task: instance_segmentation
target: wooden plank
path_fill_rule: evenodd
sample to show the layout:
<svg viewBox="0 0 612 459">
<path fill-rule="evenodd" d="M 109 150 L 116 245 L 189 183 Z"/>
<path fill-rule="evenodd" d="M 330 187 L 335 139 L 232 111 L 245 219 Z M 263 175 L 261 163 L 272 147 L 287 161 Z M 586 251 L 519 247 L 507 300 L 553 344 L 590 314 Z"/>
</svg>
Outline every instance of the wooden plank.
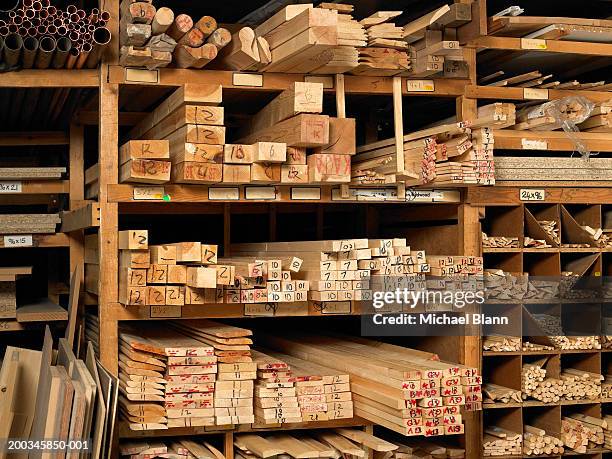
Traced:
<svg viewBox="0 0 612 459">
<path fill-rule="evenodd" d="M 65 309 L 47 299 L 43 299 L 36 302 L 19 306 L 17 310 L 17 321 L 21 323 L 30 322 L 42 322 L 65 321 L 68 319 L 68 314 Z"/>
<path fill-rule="evenodd" d="M 100 223 L 100 205 L 97 203 L 89 203 L 75 210 L 61 212 L 62 223 L 59 231 L 66 233 L 81 230 L 86 228 L 99 227 Z"/>
<path fill-rule="evenodd" d="M 329 142 L 329 117 L 326 115 L 300 114 L 262 130 L 257 132 L 253 132 L 238 141 L 240 143 L 250 144 L 263 141 L 270 142 L 281 142 L 293 147 L 315 147 L 327 145 Z"/>
<path fill-rule="evenodd" d="M 13 348 L 8 348 L 3 361 L 2 367 L 0 370 L 0 435 L 4 438 L 9 438 L 16 412 L 17 394 L 18 396 L 17 386 L 18 380 L 20 355 L 19 351 Z M 4 451 L 1 456 L 6 457 Z"/>
</svg>

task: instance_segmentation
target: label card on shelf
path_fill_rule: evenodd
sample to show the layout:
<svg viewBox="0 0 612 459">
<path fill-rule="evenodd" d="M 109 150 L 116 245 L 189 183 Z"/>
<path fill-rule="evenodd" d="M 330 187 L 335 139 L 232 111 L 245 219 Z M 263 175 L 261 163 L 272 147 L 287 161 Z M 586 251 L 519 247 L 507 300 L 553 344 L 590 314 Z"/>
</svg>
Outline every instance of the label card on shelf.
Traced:
<svg viewBox="0 0 612 459">
<path fill-rule="evenodd" d="M 435 92 L 435 84 L 434 80 L 407 80 L 406 82 L 407 92 Z"/>
<path fill-rule="evenodd" d="M 542 140 L 528 139 L 523 138 L 522 140 L 521 138 L 522 149 L 531 150 L 547 150 L 548 148 L 548 144 L 546 140 Z"/>
<path fill-rule="evenodd" d="M 163 200 L 165 195 L 164 187 L 158 186 L 139 186 L 133 188 L 133 200 Z"/>
<path fill-rule="evenodd" d="M 250 200 L 276 200 L 276 191 L 275 187 L 271 186 L 246 186 L 245 189 L 245 199 Z"/>
<path fill-rule="evenodd" d="M 21 193 L 22 191 L 22 182 L 18 181 L 3 181 L 1 182 L 0 183 L 0 193 Z"/>
<path fill-rule="evenodd" d="M 330 302 L 319 302 L 321 314 L 351 314 L 351 301 L 334 301 Z"/>
<path fill-rule="evenodd" d="M 182 306 L 178 305 L 151 305 L 150 308 L 150 318 L 182 318 Z"/>
<path fill-rule="evenodd" d="M 239 200 L 239 187 L 221 187 L 217 188 L 208 188 L 208 200 Z"/>
<path fill-rule="evenodd" d="M 460 191 L 451 189 L 447 190 L 424 190 L 410 188 L 406 190 L 406 202 L 460 202 Z"/>
<path fill-rule="evenodd" d="M 278 305 L 277 303 L 244 303 L 244 316 L 250 316 L 271 317 L 275 315 Z"/>
<path fill-rule="evenodd" d="M 125 79 L 127 82 L 148 83 L 159 83 L 159 70 L 150 70 L 135 68 L 125 68 Z"/>
<path fill-rule="evenodd" d="M 33 247 L 33 235 L 5 235 L 4 238 L 4 247 Z"/>
<path fill-rule="evenodd" d="M 321 200 L 321 189 L 317 187 L 295 187 L 291 189 L 291 200 Z"/>
<path fill-rule="evenodd" d="M 521 201 L 544 201 L 546 197 L 546 193 L 544 189 L 520 189 L 519 193 L 519 197 Z"/>
<path fill-rule="evenodd" d="M 240 86 L 263 87 L 263 74 L 245 73 L 232 73 L 232 84 L 235 86 Z"/>
<path fill-rule="evenodd" d="M 546 40 L 542 39 L 521 38 L 521 48 L 524 49 L 539 50 L 543 50 L 547 49 L 547 44 Z"/>
<path fill-rule="evenodd" d="M 304 80 L 305 82 L 314 83 L 322 83 L 324 89 L 333 89 L 334 87 L 334 80 L 332 76 L 307 75 L 304 76 Z"/>
<path fill-rule="evenodd" d="M 549 94 L 548 89 L 532 88 L 523 88 L 523 99 L 546 100 L 549 98 Z"/>
</svg>

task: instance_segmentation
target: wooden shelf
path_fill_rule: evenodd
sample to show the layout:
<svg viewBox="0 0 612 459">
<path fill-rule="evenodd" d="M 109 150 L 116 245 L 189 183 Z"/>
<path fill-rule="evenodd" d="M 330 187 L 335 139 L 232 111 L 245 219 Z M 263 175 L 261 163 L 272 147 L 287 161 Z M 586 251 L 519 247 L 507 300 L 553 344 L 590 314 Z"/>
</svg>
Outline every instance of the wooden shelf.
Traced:
<svg viewBox="0 0 612 459">
<path fill-rule="evenodd" d="M 608 188 L 595 189 L 591 188 L 552 188 L 546 187 L 544 199 L 540 201 L 524 201 L 520 199 L 520 192 L 521 188 L 515 187 L 500 188 L 494 187 L 472 187 L 467 189 L 467 196 L 466 201 L 473 205 L 487 206 L 552 203 L 579 204 L 599 203 L 604 204 L 612 204 L 612 189 Z M 533 184 L 525 188 L 535 189 L 542 188 Z"/>
<path fill-rule="evenodd" d="M 68 235 L 61 233 L 46 235 L 48 234 L 36 234 L 32 235 L 33 243 L 32 247 L 37 248 L 67 247 L 69 247 L 69 240 Z M 0 249 L 5 249 L 4 242 L 4 238 L 0 236 Z M 23 246 L 18 248 L 24 248 Z"/>
<path fill-rule="evenodd" d="M 0 146 L 30 146 L 53 145 L 69 145 L 69 137 L 65 132 L 57 131 L 43 132 L 45 131 L 37 132 L 27 131 L 29 132 L 9 132 L 3 133 L 0 137 Z M 6 74 L 0 74 L 0 80 L 3 75 L 8 75 Z"/>
<path fill-rule="evenodd" d="M 213 186 L 169 184 L 151 187 L 126 184 L 117 184 L 108 186 L 108 196 L 109 202 L 123 203 L 158 203 L 162 205 L 173 203 L 240 202 L 291 203 L 302 202 L 335 203 L 375 202 L 386 203 L 425 203 L 429 204 L 433 202 L 452 203 L 460 203 L 460 194 L 458 190 L 447 189 L 429 190 L 425 189 L 407 190 L 403 199 L 397 197 L 397 187 L 363 188 L 349 187 L 349 198 L 343 198 L 341 194 L 340 185 L 311 185 L 299 186 L 277 185 L 266 186 L 248 185 L 225 185 L 221 184 Z M 140 195 L 142 190 L 155 190 L 154 195 L 148 195 L 154 199 L 134 199 L 135 192 Z"/>
<path fill-rule="evenodd" d="M 523 145 L 523 140 L 547 141 L 547 149 L 535 151 L 543 151 L 547 150 L 558 151 L 575 151 L 575 144 L 564 131 L 523 131 L 506 129 L 492 131 L 495 141 L 495 149 L 498 150 L 508 149 L 513 150 L 526 150 Z M 586 147 L 592 151 L 607 152 L 612 151 L 612 134 L 608 133 L 600 133 L 580 132 L 574 134 L 576 138 L 582 141 Z"/>
<path fill-rule="evenodd" d="M 48 194 L 65 194 L 69 193 L 69 188 L 70 184 L 69 180 L 40 180 L 36 181 L 32 180 L 0 180 L 0 184 L 11 183 L 21 183 L 21 191 L 17 191 L 13 192 L 9 190 L 4 191 L 1 193 L 7 195 Z"/>
<path fill-rule="evenodd" d="M 200 427 L 174 428 L 150 431 L 131 431 L 125 422 L 119 422 L 119 438 L 133 438 L 159 436 L 209 435 L 230 433 L 241 433 L 271 431 L 278 431 L 308 429 L 341 428 L 339 427 L 362 427 L 372 424 L 368 421 L 358 418 L 329 421 L 284 424 L 280 427 L 274 427 L 263 425 L 250 424 L 240 425 L 234 428 L 220 426 Z"/>
<path fill-rule="evenodd" d="M 578 42 L 570 41 L 548 40 L 531 40 L 527 41 L 524 39 L 511 37 L 481 36 L 471 41 L 470 45 L 480 50 L 485 49 L 495 49 L 513 51 L 548 53 L 558 53 L 575 54 L 589 56 L 602 56 L 607 57 L 612 56 L 612 44 L 606 43 Z M 542 48 L 535 49 L 528 42 L 542 43 Z"/>
<path fill-rule="evenodd" d="M 14 72 L 7 72 L 0 74 L 0 87 L 7 88 L 26 88 L 30 87 L 35 88 L 95 88 L 99 86 L 99 69 L 67 70 L 58 69 L 56 70 L 45 69 L 47 70 L 22 70 Z"/>
<path fill-rule="evenodd" d="M 502 87 L 486 86 L 468 85 L 466 88 L 466 97 L 477 99 L 512 100 L 532 100 L 535 99 L 528 94 L 525 98 L 525 88 L 515 87 Z M 538 91 L 544 91 L 547 96 L 541 100 L 553 100 L 573 96 L 580 96 L 585 97 L 593 101 L 601 102 L 610 100 L 612 97 L 612 93 L 604 91 L 572 90 L 561 90 L 550 89 Z"/>
<path fill-rule="evenodd" d="M 220 70 L 199 70 L 164 68 L 150 71 L 145 69 L 135 68 L 125 68 L 121 66 L 110 66 L 109 77 L 109 83 L 125 85 L 133 84 L 140 85 L 181 86 L 187 83 L 202 84 L 221 84 L 224 90 L 257 91 L 281 91 L 287 89 L 291 83 L 298 81 L 305 81 L 308 77 L 327 78 L 325 85 L 325 91 L 334 91 L 332 76 L 277 73 L 262 73 L 253 75 L 262 75 L 261 85 L 251 86 L 235 85 L 233 81 L 233 75 L 239 72 Z M 361 76 L 345 75 L 345 90 L 346 94 L 379 95 L 392 95 L 392 77 Z M 433 79 L 435 91 L 419 92 L 414 91 L 408 92 L 405 81 L 409 78 L 402 78 L 403 82 L 402 86 L 404 95 L 416 95 L 453 97 L 463 95 L 465 87 L 469 81 L 464 79 Z"/>
</svg>

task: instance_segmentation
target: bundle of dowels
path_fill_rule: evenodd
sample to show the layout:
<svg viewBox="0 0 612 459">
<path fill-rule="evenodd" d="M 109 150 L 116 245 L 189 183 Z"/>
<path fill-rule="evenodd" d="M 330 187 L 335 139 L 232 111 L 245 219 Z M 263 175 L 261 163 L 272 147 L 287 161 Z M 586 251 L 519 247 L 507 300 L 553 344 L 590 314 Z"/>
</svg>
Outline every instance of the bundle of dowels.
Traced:
<svg viewBox="0 0 612 459">
<path fill-rule="evenodd" d="M 458 434 L 464 432 L 459 406 L 464 405 L 467 410 L 482 409 L 481 378 L 474 369 L 440 361 L 437 355 L 364 339 L 345 336 L 339 337 L 312 336 L 293 333 L 289 336 L 258 335 L 258 341 L 267 347 L 276 349 L 304 360 L 345 372 L 350 376 L 350 387 L 353 394 L 354 414 L 407 436 L 418 435 L 428 436 Z"/>
<path fill-rule="evenodd" d="M 578 453 L 586 453 L 587 449 L 592 449 L 604 444 L 604 428 L 607 428 L 607 420 L 576 413 L 571 415 L 563 417 L 561 423 L 561 439 L 568 448 Z"/>
<path fill-rule="evenodd" d="M 524 431 L 523 436 L 523 454 L 527 456 L 538 455 L 547 455 L 558 454 L 560 455 L 564 453 L 563 441 L 555 436 L 547 434 L 545 430 L 537 427 L 525 424 L 523 427 Z"/>
<path fill-rule="evenodd" d="M 489 383 L 483 384 L 482 390 L 485 397 L 484 403 L 522 403 L 522 395 L 520 390 L 509 388 L 495 384 Z"/>
<path fill-rule="evenodd" d="M 192 459 L 202 457 L 210 459 L 225 459 L 226 456 L 215 446 L 209 442 L 192 437 L 155 441 L 139 440 L 123 441 L 119 443 L 119 454 L 130 459 L 149 459 L 155 457 L 159 457 L 177 459 Z"/>
<path fill-rule="evenodd" d="M 257 366 L 251 355 L 252 331 L 207 320 L 196 320 L 188 322 L 176 321 L 170 325 L 186 335 L 211 346 L 217 361 L 217 381 L 214 388 L 214 416 L 216 425 L 250 424 L 255 422 L 255 418 L 253 405 L 254 381 L 257 377 Z"/>
<path fill-rule="evenodd" d="M 484 336 L 483 339 L 483 350 L 487 351 L 502 352 L 510 352 L 519 351 L 521 348 L 521 337 L 494 336 Z"/>
<path fill-rule="evenodd" d="M 156 8 L 150 0 L 139 1 L 123 0 L 121 6 L 120 38 L 121 50 L 120 64 L 124 66 L 144 66 L 150 69 L 165 67 L 174 62 L 178 68 L 201 68 L 217 57 L 217 53 L 231 41 L 231 34 L 227 29 L 218 27 L 215 19 L 210 16 L 204 16 L 195 22 L 188 14 L 175 14 L 173 10 L 167 7 Z"/>
<path fill-rule="evenodd" d="M 564 388 L 563 381 L 558 379 L 546 377 L 547 371 L 544 367 L 547 360 L 546 357 L 531 363 L 524 363 L 522 367 L 521 378 L 522 398 L 525 400 L 530 397 L 542 401 L 546 403 L 551 402 L 555 402 L 559 400 L 563 394 Z"/>
<path fill-rule="evenodd" d="M 498 300 L 502 301 L 509 300 L 519 300 L 523 298 L 528 288 L 528 275 L 521 273 L 512 273 L 497 269 L 486 269 L 484 272 L 484 282 L 486 290 L 487 300 Z"/>
<path fill-rule="evenodd" d="M 598 336 L 552 336 L 550 337 L 553 342 L 558 349 L 567 350 L 577 350 L 582 349 L 586 350 L 591 349 L 601 349 L 601 344 Z"/>
<path fill-rule="evenodd" d="M 556 244 L 560 244 L 560 240 L 559 229 L 557 226 L 557 221 L 553 220 L 538 220 L 539 224 L 546 233 Z"/>
<path fill-rule="evenodd" d="M 551 346 L 538 343 L 534 343 L 527 341 L 523 341 L 522 350 L 522 351 L 527 352 L 535 352 L 542 351 L 555 350 L 554 346 Z"/>
<path fill-rule="evenodd" d="M 520 433 L 515 432 L 493 425 L 489 426 L 486 426 L 483 441 L 483 454 L 485 457 L 492 456 L 512 456 L 521 454 L 522 436 Z"/>
<path fill-rule="evenodd" d="M 601 374 L 580 370 L 573 368 L 564 368 L 561 373 L 560 378 L 564 383 L 565 389 L 563 396 L 564 399 L 573 400 L 582 400 L 580 399 L 595 400 L 601 396 L 601 382 L 604 378 Z"/>
<path fill-rule="evenodd" d="M 519 237 L 503 236 L 490 236 L 483 232 L 482 233 L 482 243 L 483 247 L 492 248 L 502 248 L 519 247 Z"/>
</svg>

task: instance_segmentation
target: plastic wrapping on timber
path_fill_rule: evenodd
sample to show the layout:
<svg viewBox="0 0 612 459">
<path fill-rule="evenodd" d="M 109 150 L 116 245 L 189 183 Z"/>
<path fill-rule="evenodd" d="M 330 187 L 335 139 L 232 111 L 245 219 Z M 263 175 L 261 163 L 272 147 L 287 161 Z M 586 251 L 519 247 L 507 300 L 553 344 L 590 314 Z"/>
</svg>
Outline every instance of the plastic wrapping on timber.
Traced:
<svg viewBox="0 0 612 459">
<path fill-rule="evenodd" d="M 533 107 L 525 108 L 520 115 L 526 116 L 528 120 L 541 117 L 552 117 L 556 122 L 550 129 L 561 129 L 565 132 L 575 145 L 575 149 L 581 154 L 583 158 L 588 159 L 592 154 L 586 146 L 575 134 L 580 131 L 577 125 L 589 118 L 595 106 L 593 102 L 582 96 L 571 96 L 555 100 Z"/>
</svg>

